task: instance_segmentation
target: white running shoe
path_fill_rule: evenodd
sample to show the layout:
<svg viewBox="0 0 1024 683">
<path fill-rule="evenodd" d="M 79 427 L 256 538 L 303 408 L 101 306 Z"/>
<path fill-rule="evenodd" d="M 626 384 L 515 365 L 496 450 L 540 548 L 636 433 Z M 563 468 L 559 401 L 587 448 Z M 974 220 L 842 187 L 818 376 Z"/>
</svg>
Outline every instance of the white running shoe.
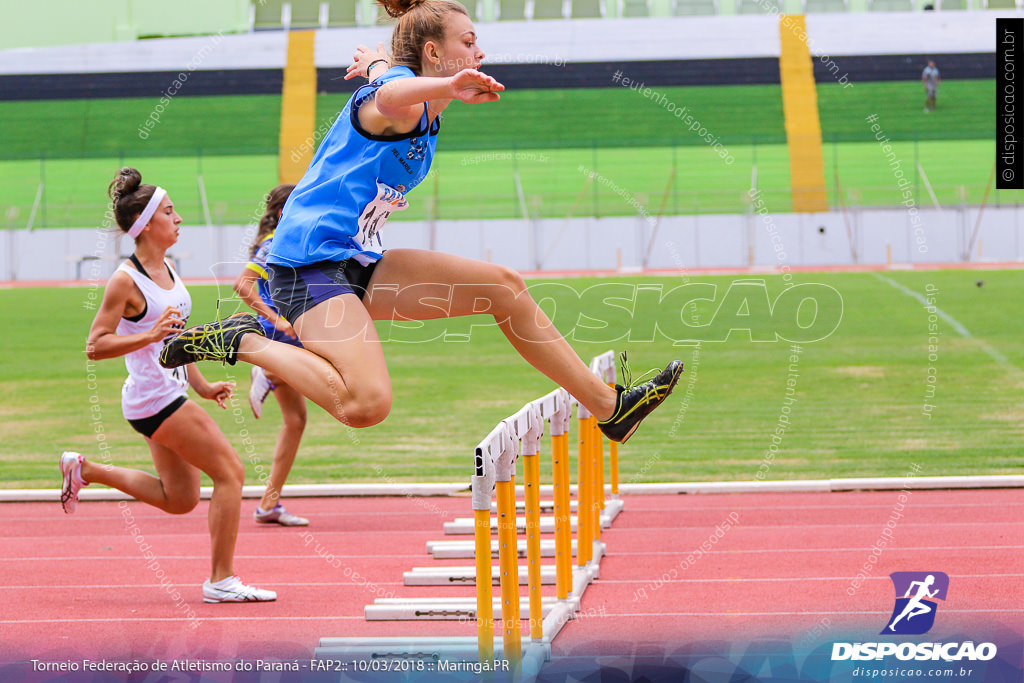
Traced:
<svg viewBox="0 0 1024 683">
<path fill-rule="evenodd" d="M 81 454 L 74 452 L 64 452 L 60 457 L 59 465 L 63 478 L 61 497 L 62 506 L 66 514 L 75 513 L 78 501 L 78 495 L 81 488 L 89 484 L 81 477 L 81 469 L 83 458 Z"/>
<path fill-rule="evenodd" d="M 274 508 L 269 511 L 264 511 L 258 507 L 254 514 L 254 521 L 261 523 L 275 523 L 284 526 L 308 526 L 309 520 L 289 513 L 281 504 L 277 504 Z"/>
<path fill-rule="evenodd" d="M 263 404 L 275 386 L 266 376 L 265 371 L 260 367 L 254 365 L 251 370 L 251 384 L 249 394 L 249 400 L 252 411 L 257 419 L 261 417 Z"/>
<path fill-rule="evenodd" d="M 254 587 L 244 584 L 236 574 L 214 584 L 208 579 L 203 583 L 202 591 L 205 603 L 246 602 L 256 602 L 275 601 L 277 596 L 275 592 Z"/>
</svg>

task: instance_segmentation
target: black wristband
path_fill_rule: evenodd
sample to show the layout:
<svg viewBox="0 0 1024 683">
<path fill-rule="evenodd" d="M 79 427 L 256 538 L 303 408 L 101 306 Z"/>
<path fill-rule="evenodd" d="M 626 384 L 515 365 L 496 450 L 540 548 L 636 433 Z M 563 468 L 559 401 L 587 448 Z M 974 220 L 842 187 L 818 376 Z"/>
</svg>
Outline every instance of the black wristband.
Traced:
<svg viewBox="0 0 1024 683">
<path fill-rule="evenodd" d="M 378 63 L 382 63 L 387 64 L 387 59 L 379 59 L 373 61 L 368 65 L 367 70 L 367 78 L 369 78 L 371 69 Z"/>
</svg>

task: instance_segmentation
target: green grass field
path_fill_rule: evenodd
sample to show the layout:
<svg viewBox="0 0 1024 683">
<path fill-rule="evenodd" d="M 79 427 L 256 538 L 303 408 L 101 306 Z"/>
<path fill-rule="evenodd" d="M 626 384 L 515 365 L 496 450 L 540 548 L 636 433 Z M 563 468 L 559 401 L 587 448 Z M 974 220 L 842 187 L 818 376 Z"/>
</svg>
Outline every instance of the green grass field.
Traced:
<svg viewBox="0 0 1024 683">
<path fill-rule="evenodd" d="M 433 205 L 439 218 L 501 218 L 522 216 L 514 179 L 519 174 L 531 216 L 560 218 L 571 215 L 630 215 L 636 211 L 618 193 L 632 194 L 648 213 L 744 212 L 754 166 L 768 206 L 775 212 L 790 211 L 789 164 L 778 85 L 661 88 L 672 103 L 686 107 L 723 143 L 736 162 L 727 165 L 665 108 L 625 88 L 507 92 L 499 105 L 471 107 L 455 104 L 445 114 L 443 138 L 431 178 L 411 196 L 410 209 L 396 219 L 425 219 Z M 36 227 L 93 226 L 103 219 L 106 186 L 118 166 L 131 163 L 169 189 L 188 223 L 204 221 L 197 177 L 202 176 L 214 223 L 250 222 L 263 193 L 276 183 L 280 97 L 260 96 L 182 98 L 175 98 L 148 139 L 140 139 L 136 131 L 155 103 L 140 99 L 0 103 L 0 169 L 7 180 L 0 188 L 0 227 L 25 227 L 40 183 L 45 183 L 42 205 L 35 219 Z M 880 126 L 893 141 L 904 171 L 914 178 L 918 204 L 931 203 L 915 166 L 921 163 L 942 205 L 981 202 L 993 163 L 994 81 L 949 81 L 942 84 L 939 113 L 923 114 L 919 83 L 859 83 L 847 90 L 833 84 L 818 85 L 825 158 L 825 178 L 831 205 L 863 206 L 889 206 L 900 200 L 894 177 L 864 117 L 878 113 Z M 327 125 L 345 101 L 344 95 L 320 95 L 316 119 Z M 1020 202 L 1020 191 L 993 192 L 990 202 Z M 601 174 L 590 184 L 582 168 Z"/>
<path fill-rule="evenodd" d="M 671 289 L 687 282 L 683 277 L 561 280 L 533 290 L 551 296 L 545 306 L 585 359 L 611 348 L 627 348 L 637 373 L 679 356 L 689 367 L 675 393 L 622 451 L 622 481 L 752 480 L 761 464 L 785 404 L 787 380 L 797 384 L 790 425 L 766 478 L 770 480 L 858 476 L 903 476 L 912 462 L 923 465 L 922 475 L 1019 473 L 1024 432 L 1024 323 L 1006 307 L 1024 286 L 1022 271 L 887 272 L 886 276 L 918 292 L 936 286 L 939 306 L 974 335 L 965 339 L 940 319 L 937 355 L 929 361 L 928 314 L 917 301 L 870 274 L 797 274 L 794 282 L 829 285 L 840 293 L 843 305 L 839 328 L 824 340 L 803 344 L 798 364 L 790 368 L 791 343 L 752 342 L 746 332 L 736 331 L 726 340 L 674 346 L 670 337 L 650 334 L 656 322 L 670 332 L 696 320 L 711 327 L 684 335 L 708 340 L 732 326 L 774 331 L 786 321 L 769 319 L 764 309 L 751 304 L 748 319 L 717 310 L 734 278 L 701 276 L 692 281 L 717 285 L 714 300 L 696 309 L 659 306 L 648 290 L 639 304 L 603 304 L 591 294 L 581 299 L 570 290 L 584 291 L 593 284 L 619 282 L 617 296 L 640 284 Z M 467 481 L 474 447 L 498 421 L 552 388 L 551 383 L 526 365 L 485 318 L 433 322 L 417 329 L 381 328 L 395 393 L 392 415 L 378 427 L 356 431 L 339 425 L 314 406 L 291 482 Z M 0 445 L 0 488 L 56 487 L 56 456 L 65 449 L 97 454 L 97 430 L 103 430 L 114 463 L 152 469 L 145 443 L 121 418 L 119 396 L 125 368 L 119 359 L 87 364 L 82 348 L 92 315 L 88 288 L 0 289 L 0 303 L 8 321 L 0 361 L 6 398 L 1 407 L 5 435 Z M 236 378 L 240 396 L 228 412 L 203 402 L 240 453 L 254 484 L 253 463 L 268 464 L 280 419 L 272 400 L 260 421 L 253 420 L 247 404 L 248 368 L 204 364 L 207 378 Z M 194 320 L 213 316 L 214 287 L 193 287 Z M 929 372 L 937 376 L 931 419 L 923 415 Z M 784 288 L 780 277 L 767 277 L 768 297 L 773 300 Z M 999 365 L 985 350 L 986 345 L 1006 357 L 1013 368 Z M 243 449 L 242 428 L 254 437 L 252 450 Z M 605 334 L 595 320 L 610 323 Z"/>
</svg>

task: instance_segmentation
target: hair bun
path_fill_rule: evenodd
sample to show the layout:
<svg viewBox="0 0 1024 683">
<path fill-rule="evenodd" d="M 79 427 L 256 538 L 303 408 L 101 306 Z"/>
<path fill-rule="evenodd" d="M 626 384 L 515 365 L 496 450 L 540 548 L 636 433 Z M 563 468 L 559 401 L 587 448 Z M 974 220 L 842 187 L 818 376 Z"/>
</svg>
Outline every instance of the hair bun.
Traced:
<svg viewBox="0 0 1024 683">
<path fill-rule="evenodd" d="M 416 7 L 427 1 L 425 0 L 377 0 L 377 3 L 382 6 L 390 17 L 397 18 L 407 13 Z"/>
<path fill-rule="evenodd" d="M 141 185 L 142 178 L 141 174 L 137 169 L 129 167 L 125 167 L 120 169 L 114 179 L 108 187 L 108 194 L 115 205 L 121 198 L 135 193 Z"/>
</svg>

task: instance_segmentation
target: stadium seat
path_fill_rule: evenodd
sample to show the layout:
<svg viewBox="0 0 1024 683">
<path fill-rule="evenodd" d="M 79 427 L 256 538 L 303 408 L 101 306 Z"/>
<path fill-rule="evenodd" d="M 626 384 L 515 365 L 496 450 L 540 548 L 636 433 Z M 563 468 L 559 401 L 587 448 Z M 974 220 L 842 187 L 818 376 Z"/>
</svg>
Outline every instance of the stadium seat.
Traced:
<svg viewBox="0 0 1024 683">
<path fill-rule="evenodd" d="M 290 22 L 289 28 L 294 29 L 302 29 L 317 28 L 321 27 L 321 4 L 320 0 L 291 0 L 289 4 L 291 9 Z"/>
<path fill-rule="evenodd" d="M 498 9 L 498 20 L 523 20 L 526 16 L 526 0 L 499 0 Z"/>
<path fill-rule="evenodd" d="M 619 0 L 620 16 L 625 17 L 646 17 L 650 16 L 650 4 L 649 0 Z"/>
<path fill-rule="evenodd" d="M 804 13 L 848 12 L 849 8 L 847 0 L 804 0 Z"/>
<path fill-rule="evenodd" d="M 253 28 L 256 30 L 273 30 L 283 28 L 282 13 L 283 0 L 266 0 L 266 2 L 261 2 L 253 3 L 254 15 Z"/>
<path fill-rule="evenodd" d="M 717 5 L 717 0 L 673 0 L 673 16 L 679 16 L 702 15 L 712 15 L 717 14 L 718 10 Z"/>
<path fill-rule="evenodd" d="M 482 21 L 482 6 L 483 4 L 481 0 L 458 0 L 466 9 L 472 19 L 476 22 Z"/>
<path fill-rule="evenodd" d="M 737 5 L 736 10 L 737 14 L 763 14 L 773 7 L 781 12 L 782 8 L 780 0 L 737 0 Z"/>
<path fill-rule="evenodd" d="M 914 7 L 913 0 L 869 0 L 868 9 L 871 11 L 913 11 Z"/>
<path fill-rule="evenodd" d="M 605 16 L 605 8 L 603 0 L 572 0 L 571 15 L 572 18 L 598 18 Z"/>
<path fill-rule="evenodd" d="M 558 19 L 565 18 L 565 3 L 561 0 L 533 0 L 533 4 L 532 13 L 528 15 L 533 19 Z"/>
<path fill-rule="evenodd" d="M 328 0 L 326 4 L 328 8 L 327 27 L 336 27 L 353 26 L 357 24 L 357 5 L 356 0 Z"/>
</svg>

